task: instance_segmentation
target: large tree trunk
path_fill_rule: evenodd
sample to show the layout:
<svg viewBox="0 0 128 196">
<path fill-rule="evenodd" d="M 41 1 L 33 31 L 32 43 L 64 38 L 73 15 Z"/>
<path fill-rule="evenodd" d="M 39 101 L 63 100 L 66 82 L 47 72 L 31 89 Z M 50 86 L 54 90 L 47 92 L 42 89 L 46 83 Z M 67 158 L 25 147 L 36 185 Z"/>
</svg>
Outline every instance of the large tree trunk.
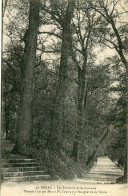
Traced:
<svg viewBox="0 0 128 196">
<path fill-rule="evenodd" d="M 68 3 L 66 11 L 63 22 L 62 42 L 61 51 L 61 56 L 59 72 L 58 83 L 57 88 L 56 99 L 54 105 L 54 107 L 52 113 L 52 117 L 51 128 L 47 144 L 46 144 L 48 149 L 53 150 L 57 148 L 58 150 L 58 146 L 60 143 L 62 131 L 60 125 L 61 120 L 62 120 L 64 105 L 65 95 L 67 83 L 66 85 L 67 78 L 68 64 L 69 49 L 70 31 L 70 25 L 73 14 L 75 2 L 74 0 L 68 0 Z"/>
<path fill-rule="evenodd" d="M 87 56 L 85 53 L 84 58 L 83 66 L 82 68 L 78 67 L 78 107 L 77 109 L 78 113 L 77 130 L 75 135 L 75 139 L 73 145 L 72 156 L 76 162 L 79 160 L 79 149 L 81 137 L 81 135 L 83 128 L 83 114 L 85 106 L 85 95 L 86 95 L 85 91 L 85 87 L 86 71 L 87 60 Z"/>
<path fill-rule="evenodd" d="M 33 79 L 35 62 L 36 54 L 37 43 L 37 39 L 39 23 L 39 0 L 30 0 L 30 6 L 29 21 L 29 25 L 28 29 L 25 34 L 24 39 L 25 43 L 24 60 L 24 64 L 22 72 L 22 78 L 21 95 L 20 106 L 19 110 L 20 110 L 18 126 L 17 127 L 17 139 L 16 144 L 14 149 L 20 151 L 20 150 L 23 146 L 24 145 L 29 144 L 31 143 L 32 129 L 32 107 L 33 87 Z"/>
<path fill-rule="evenodd" d="M 91 28 L 89 24 L 89 30 L 85 45 L 83 42 L 82 46 L 83 60 L 83 64 L 82 68 L 79 66 L 77 61 L 75 55 L 71 55 L 73 60 L 76 64 L 78 68 L 78 109 L 77 107 L 78 113 L 77 130 L 75 135 L 75 139 L 73 144 L 72 157 L 73 157 L 75 161 L 79 161 L 79 154 L 80 146 L 81 134 L 83 130 L 83 116 L 86 105 L 87 97 L 87 90 L 85 85 L 86 79 L 86 71 L 88 56 L 88 48 L 90 37 L 91 32 Z M 70 42 L 71 44 L 72 47 L 72 42 Z"/>
<path fill-rule="evenodd" d="M 5 100 L 5 125 L 6 135 L 6 139 L 8 139 L 9 123 L 9 103 L 8 105 L 6 100 L 7 98 Z"/>
<path fill-rule="evenodd" d="M 7 139 L 7 135 L 9 128 L 9 110 L 7 106 L 7 102 L 6 104 L 7 100 L 7 98 L 5 96 L 3 92 L 2 92 L 2 96 L 1 109 L 1 137 L 5 139 Z M 1 90 L 3 91 L 3 89 Z"/>
</svg>

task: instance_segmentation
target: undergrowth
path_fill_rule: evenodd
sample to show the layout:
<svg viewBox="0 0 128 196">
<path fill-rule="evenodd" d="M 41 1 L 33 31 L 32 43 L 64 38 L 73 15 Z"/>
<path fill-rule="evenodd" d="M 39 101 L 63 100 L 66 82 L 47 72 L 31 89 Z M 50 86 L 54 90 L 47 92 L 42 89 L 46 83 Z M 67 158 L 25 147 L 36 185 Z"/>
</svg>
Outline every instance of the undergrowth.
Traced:
<svg viewBox="0 0 128 196">
<path fill-rule="evenodd" d="M 52 151 L 47 150 L 49 149 L 45 149 L 42 147 L 38 147 L 40 148 L 29 146 L 23 146 L 21 150 L 20 151 L 21 154 L 28 156 L 37 160 L 40 164 L 44 172 L 45 173 L 50 174 L 53 179 L 73 179 L 75 178 L 84 176 L 88 169 L 85 165 L 83 165 L 79 162 L 76 163 L 72 158 L 61 150 L 57 151 L 58 152 Z"/>
</svg>

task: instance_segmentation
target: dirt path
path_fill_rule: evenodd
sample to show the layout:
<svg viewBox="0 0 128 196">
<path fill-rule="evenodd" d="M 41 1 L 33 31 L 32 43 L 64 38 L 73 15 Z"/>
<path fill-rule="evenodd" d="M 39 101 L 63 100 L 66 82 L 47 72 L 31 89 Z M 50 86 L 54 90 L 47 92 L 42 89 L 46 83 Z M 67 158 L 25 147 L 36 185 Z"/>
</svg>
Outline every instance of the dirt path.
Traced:
<svg viewBox="0 0 128 196">
<path fill-rule="evenodd" d="M 98 184 L 104 183 L 102 184 L 116 183 L 116 179 L 122 176 L 123 176 L 124 172 L 124 171 L 117 166 L 116 163 L 112 162 L 107 156 L 102 156 L 97 159 L 97 163 L 93 166 L 89 173 L 83 178 L 81 179 L 76 179 L 80 181 L 85 181 L 85 183 L 93 183 L 95 184 L 100 183 Z"/>
</svg>

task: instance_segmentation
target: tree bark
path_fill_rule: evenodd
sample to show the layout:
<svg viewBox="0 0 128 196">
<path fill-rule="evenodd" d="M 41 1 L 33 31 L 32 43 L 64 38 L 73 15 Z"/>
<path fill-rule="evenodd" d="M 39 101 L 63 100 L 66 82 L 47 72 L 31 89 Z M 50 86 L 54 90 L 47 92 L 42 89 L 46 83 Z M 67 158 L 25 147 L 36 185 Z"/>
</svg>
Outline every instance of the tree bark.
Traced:
<svg viewBox="0 0 128 196">
<path fill-rule="evenodd" d="M 85 87 L 86 71 L 87 59 L 87 55 L 85 52 L 83 66 L 82 68 L 78 67 L 78 107 L 77 109 L 78 113 L 77 130 L 75 136 L 74 144 L 73 145 L 72 156 L 77 163 L 79 160 L 79 147 L 80 143 L 81 135 L 83 128 L 83 114 L 85 106 L 85 101 L 84 103 L 85 95 Z"/>
<path fill-rule="evenodd" d="M 5 139 L 7 139 L 8 132 L 9 128 L 9 110 L 7 102 L 7 98 L 2 91 L 2 96 L 1 111 L 1 137 Z M 2 90 L 3 92 L 3 87 Z"/>
<path fill-rule="evenodd" d="M 7 98 L 5 100 L 5 125 L 6 135 L 6 139 L 8 139 L 9 125 L 9 103 L 8 105 L 6 100 Z"/>
<path fill-rule="evenodd" d="M 83 39 L 81 39 L 81 43 L 83 58 L 84 58 L 82 68 L 78 65 L 77 66 L 78 68 L 78 107 L 77 109 L 78 113 L 77 130 L 75 136 L 74 144 L 73 145 L 72 156 L 77 163 L 79 160 L 79 156 L 80 144 L 81 134 L 83 130 L 83 114 L 85 109 L 87 96 L 87 92 L 85 88 L 86 76 L 86 71 L 88 56 L 88 48 L 90 37 L 91 32 L 90 21 L 89 22 L 89 27 L 87 39 L 85 45 Z M 77 65 L 77 63 L 77 61 L 74 55 L 72 55 L 72 58 Z M 72 41 L 71 44 L 72 46 Z"/>
<path fill-rule="evenodd" d="M 62 27 L 63 27 L 62 37 L 61 56 L 59 72 L 57 89 L 56 96 L 56 97 L 52 114 L 51 131 L 50 129 L 49 137 L 46 146 L 49 150 L 58 149 L 61 141 L 61 136 L 62 132 L 60 127 L 59 129 L 60 123 L 62 120 L 64 106 L 65 94 L 67 85 L 66 83 L 67 79 L 68 63 L 69 49 L 70 31 L 70 25 L 73 14 L 75 3 L 75 1 L 73 0 L 68 0 L 68 3 L 66 11 L 64 18 Z"/>
<path fill-rule="evenodd" d="M 21 95 L 20 106 L 19 110 L 20 110 L 18 126 L 17 127 L 17 139 L 16 144 L 14 148 L 16 151 L 20 151 L 20 150 L 23 146 L 31 143 L 32 131 L 32 107 L 33 87 L 33 79 L 35 63 L 36 53 L 37 43 L 37 39 L 39 23 L 39 0 L 30 0 L 30 6 L 29 21 L 29 25 L 28 29 L 25 34 L 24 39 L 25 44 L 24 59 L 24 65 L 22 71 L 22 78 Z"/>
</svg>

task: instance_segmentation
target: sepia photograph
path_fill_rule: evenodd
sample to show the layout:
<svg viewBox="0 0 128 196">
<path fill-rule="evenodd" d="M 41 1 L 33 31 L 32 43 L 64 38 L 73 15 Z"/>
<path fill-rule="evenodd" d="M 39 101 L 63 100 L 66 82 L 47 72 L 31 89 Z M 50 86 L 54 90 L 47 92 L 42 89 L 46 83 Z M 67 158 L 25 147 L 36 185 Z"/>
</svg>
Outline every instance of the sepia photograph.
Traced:
<svg viewBox="0 0 128 196">
<path fill-rule="evenodd" d="M 0 196 L 109 196 L 128 196 L 127 175 L 127 167 L 128 161 L 127 157 L 128 103 L 128 0 L 2 0 L 1 5 L 1 29 L 1 110 L 1 172 L 0 176 L 1 180 Z"/>
</svg>

